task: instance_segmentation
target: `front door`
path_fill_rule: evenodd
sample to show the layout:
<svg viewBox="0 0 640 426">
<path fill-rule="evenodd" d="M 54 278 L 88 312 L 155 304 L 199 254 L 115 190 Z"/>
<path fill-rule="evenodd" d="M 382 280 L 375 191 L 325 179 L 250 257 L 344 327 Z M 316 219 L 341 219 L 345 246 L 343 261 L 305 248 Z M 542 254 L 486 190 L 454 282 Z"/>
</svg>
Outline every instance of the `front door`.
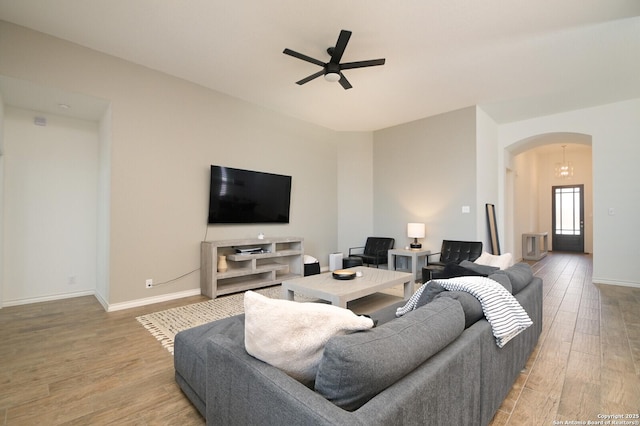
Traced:
<svg viewBox="0 0 640 426">
<path fill-rule="evenodd" d="M 564 251 L 584 253 L 584 185 L 576 185 L 572 186 L 553 186 L 552 189 L 552 251 Z"/>
</svg>

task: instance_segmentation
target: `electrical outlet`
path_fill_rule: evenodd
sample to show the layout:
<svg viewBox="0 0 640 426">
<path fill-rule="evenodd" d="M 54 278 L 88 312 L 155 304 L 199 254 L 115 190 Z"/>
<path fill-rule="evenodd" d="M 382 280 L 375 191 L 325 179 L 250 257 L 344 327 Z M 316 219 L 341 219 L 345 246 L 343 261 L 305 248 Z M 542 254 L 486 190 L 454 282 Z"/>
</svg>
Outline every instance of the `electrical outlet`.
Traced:
<svg viewBox="0 0 640 426">
<path fill-rule="evenodd" d="M 75 285 L 77 282 L 77 277 L 74 275 L 70 275 L 68 278 L 68 285 Z"/>
<path fill-rule="evenodd" d="M 153 279 L 146 279 L 145 284 L 146 288 L 148 288 L 148 289 L 153 287 Z"/>
</svg>

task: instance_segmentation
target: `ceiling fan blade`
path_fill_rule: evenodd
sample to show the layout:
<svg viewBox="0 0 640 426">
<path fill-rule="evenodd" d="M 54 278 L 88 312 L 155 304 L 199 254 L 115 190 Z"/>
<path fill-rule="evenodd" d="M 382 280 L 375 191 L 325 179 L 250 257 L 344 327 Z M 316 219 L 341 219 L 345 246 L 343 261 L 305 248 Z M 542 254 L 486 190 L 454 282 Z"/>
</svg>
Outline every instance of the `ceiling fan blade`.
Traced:
<svg viewBox="0 0 640 426">
<path fill-rule="evenodd" d="M 346 48 L 348 42 L 351 36 L 352 32 L 347 30 L 342 30 L 335 45 L 330 62 L 336 63 L 340 63 L 342 57 Z"/>
<path fill-rule="evenodd" d="M 340 78 L 339 82 L 345 90 L 352 88 L 352 86 L 346 78 L 341 72 L 340 74 Z"/>
<path fill-rule="evenodd" d="M 296 84 L 301 85 L 306 83 L 316 78 L 325 74 L 324 68 L 323 70 L 322 70 L 307 77 L 296 82 Z"/>
<path fill-rule="evenodd" d="M 317 65 L 322 67 L 326 66 L 324 65 L 326 64 L 316 59 L 312 58 L 308 56 L 294 51 L 287 48 L 285 48 L 283 52 L 283 53 L 297 58 Z"/>
<path fill-rule="evenodd" d="M 384 65 L 385 63 L 385 59 L 383 58 L 381 59 L 369 60 L 353 62 L 340 64 L 340 68 L 343 70 L 346 69 L 351 69 L 365 67 Z"/>
</svg>

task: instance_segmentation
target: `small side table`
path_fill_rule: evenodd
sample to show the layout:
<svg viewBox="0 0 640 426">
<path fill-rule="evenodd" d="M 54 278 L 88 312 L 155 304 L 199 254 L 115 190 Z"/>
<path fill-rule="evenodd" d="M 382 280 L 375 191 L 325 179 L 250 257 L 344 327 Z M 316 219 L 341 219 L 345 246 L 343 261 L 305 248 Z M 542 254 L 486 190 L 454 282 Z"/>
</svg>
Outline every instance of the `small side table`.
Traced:
<svg viewBox="0 0 640 426">
<path fill-rule="evenodd" d="M 539 260 L 546 256 L 548 251 L 548 232 L 543 232 L 541 233 L 526 233 L 522 234 L 522 255 L 524 260 Z M 542 249 L 540 243 L 542 238 Z"/>
<path fill-rule="evenodd" d="M 411 270 L 415 280 L 421 280 L 421 274 L 419 277 L 417 272 L 421 271 L 422 266 L 425 266 L 427 262 L 427 256 L 431 254 L 431 250 L 415 249 L 392 249 L 388 251 L 388 270 L 396 270 L 395 265 L 396 256 L 402 256 L 410 258 Z M 423 260 L 419 266 L 418 263 L 421 258 Z"/>
</svg>

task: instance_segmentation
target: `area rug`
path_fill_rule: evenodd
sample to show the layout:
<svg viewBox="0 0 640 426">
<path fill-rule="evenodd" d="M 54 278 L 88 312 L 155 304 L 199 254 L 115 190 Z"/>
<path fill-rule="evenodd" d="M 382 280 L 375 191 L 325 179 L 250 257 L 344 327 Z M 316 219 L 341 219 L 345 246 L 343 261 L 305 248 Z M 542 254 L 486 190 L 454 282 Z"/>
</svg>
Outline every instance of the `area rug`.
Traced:
<svg viewBox="0 0 640 426">
<path fill-rule="evenodd" d="M 222 296 L 211 300 L 169 309 L 137 317 L 138 321 L 172 354 L 174 349 L 174 337 L 179 332 L 205 323 L 239 314 L 244 312 L 244 293 L 237 293 L 232 295 Z M 281 285 L 255 290 L 256 292 L 268 297 L 277 299 L 281 297 Z M 309 301 L 316 300 L 295 294 L 295 301 Z"/>
</svg>

